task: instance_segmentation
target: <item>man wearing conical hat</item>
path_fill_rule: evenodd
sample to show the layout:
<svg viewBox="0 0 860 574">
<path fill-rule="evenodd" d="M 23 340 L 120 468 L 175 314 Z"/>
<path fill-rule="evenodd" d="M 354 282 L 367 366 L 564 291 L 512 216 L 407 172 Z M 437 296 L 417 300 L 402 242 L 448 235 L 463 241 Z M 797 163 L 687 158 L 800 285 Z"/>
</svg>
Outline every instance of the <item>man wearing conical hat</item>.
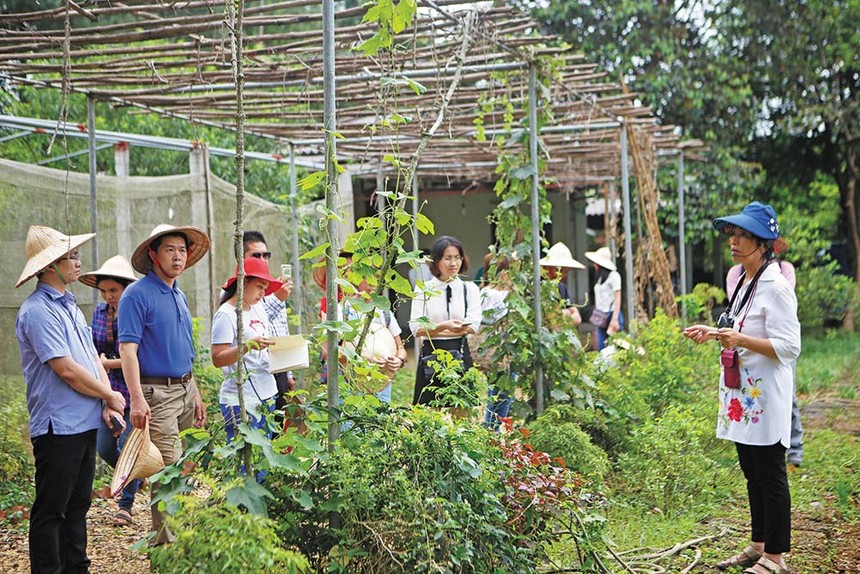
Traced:
<svg viewBox="0 0 860 574">
<path fill-rule="evenodd" d="M 152 443 L 156 445 L 166 465 L 174 463 L 181 454 L 179 432 L 194 425 L 202 427 L 205 422 L 205 409 L 192 376 L 192 367 L 195 354 L 192 337 L 192 319 L 185 294 L 180 290 L 177 279 L 188 268 L 200 260 L 209 248 L 209 238 L 201 229 L 189 226 L 158 225 L 135 250 L 132 257 L 133 268 L 145 276 L 127 287 L 119 301 L 118 316 L 118 336 L 122 370 L 131 400 L 130 415 L 133 427 L 142 429 L 148 427 Z M 156 506 L 152 506 L 152 530 L 156 533 L 150 544 L 157 545 L 172 541 L 173 536 L 164 523 L 164 515 Z"/>
<path fill-rule="evenodd" d="M 100 362 L 84 316 L 67 286 L 77 280 L 80 274 L 79 247 L 94 237 L 93 233 L 69 236 L 45 226 L 30 226 L 25 245 L 27 262 L 15 288 L 37 276 L 36 290 L 23 302 L 17 317 L 16 332 L 24 377 L 26 382 L 30 433 L 34 453 L 36 495 L 30 515 L 29 548 L 32 572 L 88 572 L 90 561 L 87 554 L 86 515 L 90 505 L 95 463 L 97 429 L 112 415 L 121 415 L 126 403 L 121 393 L 112 391 L 105 371 Z"/>
</svg>

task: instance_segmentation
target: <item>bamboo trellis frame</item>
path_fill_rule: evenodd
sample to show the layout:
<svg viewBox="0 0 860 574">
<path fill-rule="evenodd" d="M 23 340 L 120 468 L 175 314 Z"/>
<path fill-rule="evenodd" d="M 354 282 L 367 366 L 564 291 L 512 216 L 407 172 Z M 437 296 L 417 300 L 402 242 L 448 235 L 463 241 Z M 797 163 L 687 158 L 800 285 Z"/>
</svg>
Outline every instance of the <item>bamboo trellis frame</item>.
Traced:
<svg viewBox="0 0 860 574">
<path fill-rule="evenodd" d="M 651 112 L 581 55 L 553 47 L 553 38 L 539 35 L 537 23 L 513 8 L 483 8 L 473 0 L 419 0 L 419 14 L 413 26 L 395 38 L 406 47 L 398 61 L 368 58 L 353 49 L 373 32 L 358 21 L 366 8 L 349 8 L 336 11 L 338 130 L 344 139 L 338 143 L 338 156 L 365 166 L 364 172 L 373 174 L 382 157 L 394 150 L 405 156 L 412 153 L 432 120 L 453 71 L 451 64 L 458 46 L 464 11 L 477 11 L 479 40 L 463 64 L 461 86 L 449 104 L 447 120 L 421 156 L 421 173 L 473 178 L 492 177 L 497 156 L 491 137 L 479 142 L 474 135 L 480 95 L 502 90 L 497 74 L 505 72 L 510 101 L 521 108 L 527 92 L 529 62 L 542 53 L 562 58 L 558 79 L 544 96 L 551 99 L 559 133 L 544 133 L 541 140 L 549 156 L 548 173 L 566 191 L 610 181 L 619 176 L 619 135 L 623 119 L 648 134 L 656 150 L 678 150 L 678 136 L 673 126 L 660 126 Z M 222 0 L 167 2 L 160 0 L 127 0 L 123 3 L 94 0 L 79 3 L 72 15 L 69 39 L 70 89 L 116 105 L 134 106 L 231 130 L 237 102 L 231 79 L 229 35 L 225 29 Z M 287 0 L 246 8 L 244 22 L 246 41 L 244 102 L 247 132 L 276 140 L 285 147 L 300 141 L 307 153 L 321 153 L 323 116 L 321 17 L 316 0 Z M 64 2 L 56 8 L 0 16 L 0 74 L 10 82 L 62 88 Z M 394 111 L 414 119 L 395 135 L 374 132 L 370 126 Z M 427 92 L 418 96 L 406 87 L 391 87 L 407 77 L 424 85 Z M 500 112 L 482 118 L 489 133 L 503 128 Z M 128 21 L 104 25 L 104 16 L 121 16 Z M 382 92 L 399 89 L 397 97 L 383 101 Z"/>
</svg>

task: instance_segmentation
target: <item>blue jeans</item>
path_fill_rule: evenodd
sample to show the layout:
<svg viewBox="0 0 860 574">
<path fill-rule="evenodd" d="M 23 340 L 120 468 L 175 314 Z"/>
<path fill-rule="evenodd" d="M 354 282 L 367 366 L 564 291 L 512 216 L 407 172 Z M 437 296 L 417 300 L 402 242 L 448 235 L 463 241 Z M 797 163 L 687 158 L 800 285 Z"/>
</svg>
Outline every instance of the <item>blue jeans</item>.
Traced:
<svg viewBox="0 0 860 574">
<path fill-rule="evenodd" d="M 606 342 L 608 338 L 608 332 L 604 329 L 598 328 L 596 329 L 597 335 L 598 351 L 603 349 L 606 345 Z M 619 325 L 619 331 L 624 330 L 624 318 L 623 313 L 619 310 L 617 313 L 617 317 Z"/>
<path fill-rule="evenodd" d="M 111 430 L 107 428 L 104 424 L 100 425 L 97 434 L 97 442 L 96 446 L 99 457 L 114 469 L 123 447 L 132 428 L 130 417 L 130 409 L 126 408 L 124 412 L 124 420 L 126 424 L 124 431 L 118 437 L 114 437 Z M 119 502 L 119 508 L 129 511 L 131 510 L 134 502 L 136 493 L 140 486 L 141 479 L 133 479 L 123 488 Z"/>
<path fill-rule="evenodd" d="M 497 432 L 500 430 L 501 422 L 500 418 L 508 418 L 513 401 L 513 398 L 506 394 L 491 386 L 488 390 L 488 397 L 484 425 L 492 430 Z"/>
<path fill-rule="evenodd" d="M 790 464 L 801 465 L 803 460 L 803 430 L 801 421 L 799 408 L 797 404 L 796 387 L 796 373 L 797 359 L 791 362 L 793 385 L 793 392 L 791 418 L 790 446 L 787 451 L 788 461 Z"/>
<path fill-rule="evenodd" d="M 239 405 L 235 405 L 219 404 L 222 415 L 225 421 L 225 428 L 227 443 L 230 444 L 237 434 L 238 430 L 238 426 L 241 422 Z M 273 432 L 264 430 L 266 417 L 255 417 L 249 411 L 248 416 L 251 429 L 263 430 L 266 437 L 271 440 Z M 274 413 L 275 407 L 275 401 L 273 397 L 265 401 L 263 406 L 267 409 L 269 413 Z M 265 470 L 261 470 L 256 473 L 257 482 L 262 483 L 267 473 Z M 244 475 L 246 470 L 243 464 L 239 469 Z"/>
</svg>

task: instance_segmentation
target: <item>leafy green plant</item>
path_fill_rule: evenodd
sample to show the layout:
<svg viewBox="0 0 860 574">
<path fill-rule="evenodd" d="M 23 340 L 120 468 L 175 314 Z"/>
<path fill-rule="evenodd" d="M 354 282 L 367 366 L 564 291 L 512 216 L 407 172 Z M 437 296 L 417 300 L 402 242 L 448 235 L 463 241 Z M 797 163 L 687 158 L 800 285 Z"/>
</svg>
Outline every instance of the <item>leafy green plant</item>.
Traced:
<svg viewBox="0 0 860 574">
<path fill-rule="evenodd" d="M 219 573 L 243 573 L 248 572 L 294 574 L 309 572 L 309 563 L 300 553 L 282 548 L 276 532 L 276 525 L 272 520 L 243 510 L 228 502 L 224 494 L 214 482 L 209 485 L 215 489 L 209 497 L 204 499 L 194 495 L 182 495 L 173 499 L 181 508 L 168 518 L 168 523 L 176 538 L 173 543 L 150 548 L 149 553 L 153 571 L 176 574 Z"/>
<path fill-rule="evenodd" d="M 427 362 L 428 367 L 434 368 L 436 383 L 428 387 L 435 393 L 436 398 L 431 402 L 432 406 L 445 406 L 460 409 L 471 410 L 484 405 L 487 387 L 487 377 L 479 370 L 473 366 L 464 372 L 462 368 L 462 363 L 454 357 L 452 353 L 443 349 L 438 349 L 433 352 L 435 359 Z"/>
<path fill-rule="evenodd" d="M 28 447 L 28 415 L 24 394 L 24 383 L 21 377 L 5 377 L 0 380 L 0 453 L 0 523 L 18 523 L 26 518 L 33 496 L 32 483 L 28 480 L 22 482 L 22 477 L 32 477 L 34 473 L 31 451 Z"/>
<path fill-rule="evenodd" d="M 265 484 L 275 497 L 269 508 L 278 519 L 280 539 L 301 549 L 317 570 L 335 572 L 533 572 L 538 567 L 545 543 L 554 538 L 553 527 L 557 518 L 578 507 L 583 497 L 582 479 L 519 440 L 494 435 L 481 426 L 465 422 L 451 423 L 441 412 L 420 407 L 413 409 L 393 408 L 370 397 L 350 397 L 344 405 L 344 413 L 351 423 L 330 455 L 318 458 L 303 477 L 275 470 Z M 332 529 L 329 523 L 331 511 L 337 513 L 341 526 Z"/>
<path fill-rule="evenodd" d="M 713 324 L 712 312 L 714 305 L 722 303 L 726 300 L 726 294 L 724 290 L 716 286 L 705 283 L 699 283 L 693 289 L 691 293 L 676 298 L 679 305 L 684 307 L 687 322 L 692 323 L 703 322 L 707 324 Z"/>
<path fill-rule="evenodd" d="M 642 427 L 633 431 L 628 450 L 618 456 L 619 475 L 624 487 L 624 492 L 633 494 L 638 503 L 650 508 L 658 508 L 665 512 L 678 512 L 688 507 L 707 503 L 721 498 L 728 483 L 728 470 L 717 463 L 702 446 L 700 438 L 703 432 L 713 432 L 713 421 L 700 419 L 692 415 L 689 410 L 674 405 L 665 409 L 662 415 L 646 422 Z"/>
<path fill-rule="evenodd" d="M 798 301 L 798 317 L 804 328 L 819 328 L 829 321 L 841 321 L 847 311 L 858 309 L 856 283 L 849 277 L 836 273 L 837 264 L 832 261 L 825 265 L 814 267 L 806 267 L 797 272 L 797 280 L 796 293 Z"/>
<path fill-rule="evenodd" d="M 568 405 L 553 405 L 528 425 L 528 440 L 536 450 L 547 452 L 553 457 L 561 457 L 567 467 L 595 482 L 600 483 L 611 468 L 609 459 L 605 451 L 592 443 L 591 438 L 576 422 L 572 422 L 569 417 L 578 410 Z"/>
</svg>

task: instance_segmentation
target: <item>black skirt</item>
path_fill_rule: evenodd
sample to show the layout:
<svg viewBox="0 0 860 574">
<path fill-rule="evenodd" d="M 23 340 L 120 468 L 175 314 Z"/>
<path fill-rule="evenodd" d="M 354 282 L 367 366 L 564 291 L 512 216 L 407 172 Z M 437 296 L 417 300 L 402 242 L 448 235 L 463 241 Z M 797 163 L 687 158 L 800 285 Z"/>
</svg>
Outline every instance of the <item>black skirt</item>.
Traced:
<svg viewBox="0 0 860 574">
<path fill-rule="evenodd" d="M 424 341 L 421 348 L 421 357 L 428 356 L 432 354 L 434 350 L 439 349 L 450 351 L 460 350 L 462 344 L 463 354 L 463 370 L 465 371 L 472 367 L 473 363 L 468 343 L 465 337 L 454 339 L 447 339 L 431 341 L 429 339 Z M 416 380 L 413 398 L 413 404 L 419 404 L 426 405 L 436 400 L 436 395 L 433 389 L 426 388 L 429 386 L 439 386 L 439 384 L 431 381 L 426 378 L 422 362 L 419 357 L 416 375 Z"/>
</svg>

